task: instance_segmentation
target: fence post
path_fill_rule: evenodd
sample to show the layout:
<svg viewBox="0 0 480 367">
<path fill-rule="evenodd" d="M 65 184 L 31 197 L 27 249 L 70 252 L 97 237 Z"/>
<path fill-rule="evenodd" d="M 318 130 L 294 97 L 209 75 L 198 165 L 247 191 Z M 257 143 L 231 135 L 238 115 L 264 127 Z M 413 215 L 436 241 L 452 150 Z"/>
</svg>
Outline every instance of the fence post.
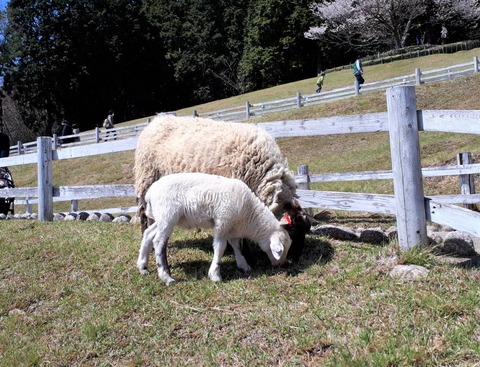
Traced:
<svg viewBox="0 0 480 367">
<path fill-rule="evenodd" d="M 310 190 L 310 181 L 309 170 L 308 165 L 301 165 L 297 167 L 297 171 L 298 175 L 300 175 L 304 176 L 306 182 L 299 183 L 298 185 L 299 189 L 306 190 Z M 313 216 L 313 213 L 311 208 L 304 208 L 308 214 Z"/>
<path fill-rule="evenodd" d="M 460 193 L 463 195 L 475 194 L 474 175 L 469 174 L 460 175 Z M 473 163 L 472 157 L 470 152 L 463 152 L 457 154 L 457 165 L 464 165 Z M 476 204 L 463 204 L 463 207 L 472 210 L 476 209 Z"/>
<path fill-rule="evenodd" d="M 355 95 L 359 95 L 360 86 L 359 83 L 357 79 L 355 79 L 354 86 L 355 91 Z"/>
<path fill-rule="evenodd" d="M 420 68 L 416 68 L 415 71 L 415 83 L 416 85 L 420 85 L 421 83 L 421 72 Z"/>
<path fill-rule="evenodd" d="M 30 197 L 27 196 L 25 199 L 26 203 L 25 205 L 26 207 L 26 212 L 27 214 L 31 214 L 32 212 L 32 204 L 30 202 Z"/>
<path fill-rule="evenodd" d="M 19 155 L 24 154 L 23 145 L 21 141 L 17 141 L 18 153 Z"/>
<path fill-rule="evenodd" d="M 387 113 L 390 127 L 389 132 L 396 210 L 397 228 L 399 245 L 401 250 L 407 250 L 417 245 L 425 247 L 428 243 L 426 225 L 425 203 L 423 187 L 421 164 L 415 91 L 415 86 L 402 86 L 387 89 Z"/>
<path fill-rule="evenodd" d="M 100 130 L 97 126 L 95 129 L 95 141 L 97 144 L 100 140 Z"/>
<path fill-rule="evenodd" d="M 37 155 L 38 197 L 38 202 L 39 220 L 44 221 L 53 221 L 53 187 L 52 158 L 52 141 L 51 137 L 37 137 L 37 148 L 38 146 Z"/>
<path fill-rule="evenodd" d="M 477 57 L 478 56 L 474 56 L 473 58 L 474 72 L 475 73 L 477 73 L 479 70 L 479 61 Z"/>
<path fill-rule="evenodd" d="M 250 108 L 251 106 L 248 100 L 246 103 L 246 118 L 249 119 L 250 115 Z"/>
<path fill-rule="evenodd" d="M 53 134 L 53 149 L 57 149 L 59 145 L 58 137 L 57 134 Z"/>
<path fill-rule="evenodd" d="M 296 95 L 296 104 L 298 108 L 302 107 L 303 106 L 301 100 L 302 102 L 302 97 L 300 92 L 297 92 Z"/>
</svg>

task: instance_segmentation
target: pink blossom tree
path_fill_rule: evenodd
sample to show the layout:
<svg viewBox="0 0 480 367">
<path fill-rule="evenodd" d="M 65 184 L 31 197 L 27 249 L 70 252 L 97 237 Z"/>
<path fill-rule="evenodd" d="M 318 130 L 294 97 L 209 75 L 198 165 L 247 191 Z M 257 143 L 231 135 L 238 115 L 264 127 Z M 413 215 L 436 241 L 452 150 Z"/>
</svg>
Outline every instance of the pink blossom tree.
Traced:
<svg viewBox="0 0 480 367">
<path fill-rule="evenodd" d="M 401 48 L 405 46 L 408 35 L 419 19 L 427 19 L 435 24 L 444 23 L 459 22 L 475 24 L 479 19 L 479 6 L 476 0 L 362 0 L 337 0 L 330 2 L 313 2 L 310 7 L 312 12 L 319 17 L 319 26 L 313 26 L 304 34 L 307 39 L 318 39 L 338 44 L 359 50 L 377 49 L 382 47 L 391 48 Z"/>
</svg>

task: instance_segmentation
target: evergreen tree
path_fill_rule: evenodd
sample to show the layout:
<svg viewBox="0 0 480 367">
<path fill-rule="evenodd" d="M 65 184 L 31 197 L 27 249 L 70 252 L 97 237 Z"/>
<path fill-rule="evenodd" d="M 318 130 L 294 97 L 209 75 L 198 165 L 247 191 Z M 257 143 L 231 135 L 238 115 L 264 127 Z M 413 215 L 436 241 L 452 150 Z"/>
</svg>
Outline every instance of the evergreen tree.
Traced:
<svg viewBox="0 0 480 367">
<path fill-rule="evenodd" d="M 251 0 L 250 4 L 245 32 L 245 48 L 241 62 L 240 71 L 245 90 L 252 90 L 276 85 L 310 76 L 314 73 L 315 63 L 315 45 L 305 40 L 304 33 L 312 19 L 308 9 L 309 0 Z"/>
</svg>

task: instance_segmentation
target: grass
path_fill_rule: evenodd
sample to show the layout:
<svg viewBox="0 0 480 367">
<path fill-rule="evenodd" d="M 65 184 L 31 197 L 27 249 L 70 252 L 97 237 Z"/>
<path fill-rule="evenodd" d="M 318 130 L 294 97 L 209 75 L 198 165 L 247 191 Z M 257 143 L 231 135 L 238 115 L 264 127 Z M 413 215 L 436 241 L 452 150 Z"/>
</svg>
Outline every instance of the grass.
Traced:
<svg viewBox="0 0 480 367">
<path fill-rule="evenodd" d="M 208 280 L 207 273 L 212 254 L 210 234 L 203 232 L 194 234 L 176 231 L 171 241 L 169 255 L 173 275 L 179 282 L 166 288 L 154 273 L 142 277 L 134 266 L 139 243 L 139 228 L 135 225 L 80 222 L 60 222 L 46 223 L 18 220 L 0 223 L 1 230 L 0 359 L 1 366 L 320 366 L 421 366 L 442 365 L 471 366 L 480 362 L 480 332 L 478 328 L 480 293 L 479 271 L 438 263 L 425 252 L 412 251 L 403 255 L 405 259 L 428 267 L 430 272 L 426 279 L 416 282 L 402 282 L 388 276 L 388 260 L 395 251 L 395 244 L 383 247 L 356 242 L 341 242 L 309 235 L 304 257 L 299 263 L 278 269 L 271 269 L 265 256 L 257 251 L 257 263 L 252 274 L 247 276 L 236 270 L 233 254 L 227 253 L 222 265 L 223 283 L 216 284 Z"/>
<path fill-rule="evenodd" d="M 175 231 L 170 241 L 169 259 L 176 284 L 165 288 L 154 272 L 142 277 L 135 266 L 140 242 L 139 224 L 10 220 L 0 223 L 0 366 L 6 366 L 375 366 L 480 366 L 480 332 L 478 327 L 480 295 L 480 273 L 478 269 L 443 263 L 427 250 L 413 249 L 400 255 L 395 241 L 381 247 L 365 243 L 337 241 L 309 234 L 304 255 L 299 263 L 276 269 L 271 267 L 263 253 L 255 250 L 256 265 L 249 276 L 237 270 L 231 250 L 224 258 L 221 269 L 224 282 L 216 284 L 208 280 L 207 274 L 212 255 L 210 232 Z M 315 138 L 280 139 L 279 143 L 293 169 L 299 164 L 308 163 L 312 173 L 388 169 L 390 165 L 388 135 L 379 133 Z M 54 185 L 132 183 L 133 151 L 116 154 L 54 162 Z M 479 75 L 464 79 L 417 87 L 417 106 L 423 109 L 478 109 Z M 425 167 L 454 162 L 456 152 L 467 150 L 479 156 L 479 139 L 475 136 L 422 133 L 422 159 Z M 341 102 L 310 107 L 267 117 L 271 119 L 302 118 L 382 111 L 386 109 L 384 93 L 371 93 Z M 383 65 L 386 74 L 395 70 L 403 74 L 426 62 L 432 68 L 470 60 L 472 54 L 453 61 L 458 55 L 434 55 L 428 62 L 420 58 Z M 351 226 L 387 226 L 394 224 L 391 218 L 338 212 L 335 218 L 324 222 Z M 387 274 L 395 262 L 423 265 L 429 269 L 429 276 L 419 281 L 398 281 Z M 388 193 L 393 189 L 388 181 L 323 184 L 322 189 Z M 36 166 L 11 167 L 17 187 L 36 186 Z M 455 179 L 435 178 L 426 183 L 428 194 L 458 192 Z M 115 204 L 107 198 L 102 201 L 80 202 L 80 209 L 110 207 Z M 266 91 L 259 91 L 258 100 L 266 100 Z M 368 67 L 366 75 L 374 76 L 374 67 Z M 334 81 L 334 72 L 326 80 Z"/>
</svg>

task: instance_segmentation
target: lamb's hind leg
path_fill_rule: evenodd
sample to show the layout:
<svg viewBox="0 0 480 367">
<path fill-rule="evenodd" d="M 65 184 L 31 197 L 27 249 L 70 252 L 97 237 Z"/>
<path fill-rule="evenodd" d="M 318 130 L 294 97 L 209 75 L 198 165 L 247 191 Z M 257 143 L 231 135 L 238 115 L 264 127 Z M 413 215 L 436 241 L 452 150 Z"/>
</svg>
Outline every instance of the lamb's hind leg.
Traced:
<svg viewBox="0 0 480 367">
<path fill-rule="evenodd" d="M 214 237 L 213 245 L 214 249 L 214 254 L 212 262 L 208 272 L 208 276 L 212 281 L 217 282 L 221 281 L 222 279 L 220 272 L 220 263 L 227 245 L 227 239 Z"/>
<path fill-rule="evenodd" d="M 167 256 L 167 246 L 168 240 L 173 230 L 174 225 L 168 225 L 163 231 L 159 231 L 153 240 L 155 251 L 158 275 L 161 280 L 164 281 L 167 286 L 176 281 L 171 277 L 170 270 L 168 265 Z"/>
<path fill-rule="evenodd" d="M 251 271 L 252 269 L 247 262 L 243 254 L 242 253 L 240 245 L 240 239 L 236 238 L 234 239 L 229 239 L 228 241 L 232 247 L 233 248 L 236 260 L 237 267 L 247 273 Z"/>
<path fill-rule="evenodd" d="M 153 245 L 153 241 L 157 233 L 157 225 L 152 225 L 146 229 L 143 235 L 141 246 L 139 251 L 139 255 L 137 261 L 137 268 L 140 270 L 141 274 L 148 274 L 148 265 L 149 255 L 151 251 Z"/>
</svg>

